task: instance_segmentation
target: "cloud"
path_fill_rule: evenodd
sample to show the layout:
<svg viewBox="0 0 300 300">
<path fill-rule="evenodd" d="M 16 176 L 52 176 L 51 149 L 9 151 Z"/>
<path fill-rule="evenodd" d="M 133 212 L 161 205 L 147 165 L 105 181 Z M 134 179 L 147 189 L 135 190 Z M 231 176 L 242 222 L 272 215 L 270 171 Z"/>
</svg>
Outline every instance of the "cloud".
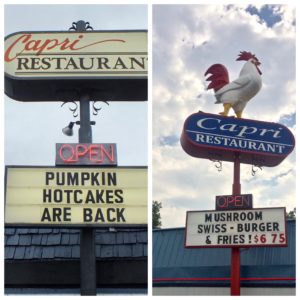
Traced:
<svg viewBox="0 0 300 300">
<path fill-rule="evenodd" d="M 232 163 L 223 163 L 222 172 L 218 172 L 213 162 L 188 156 L 177 141 L 181 134 L 184 121 L 189 115 L 200 110 L 205 112 L 218 113 L 223 108 L 215 104 L 213 92 L 206 90 L 207 83 L 204 76 L 206 69 L 214 63 L 222 63 L 228 68 L 231 81 L 237 77 L 244 62 L 236 62 L 237 54 L 243 50 L 255 53 L 262 63 L 261 69 L 263 73 L 263 87 L 257 96 L 248 103 L 243 117 L 274 122 L 281 122 L 295 132 L 295 11 L 294 7 L 286 5 L 258 6 L 250 6 L 258 13 L 254 14 L 249 12 L 249 5 L 154 5 L 153 12 L 153 192 L 154 199 L 163 203 L 162 215 L 163 227 L 185 226 L 185 211 L 193 209 L 214 209 L 215 195 L 232 194 Z M 295 156 L 293 152 L 280 166 L 273 168 L 264 168 L 253 177 L 250 165 L 242 165 L 241 181 L 243 193 L 253 193 L 255 207 L 272 206 L 286 206 L 291 210 L 295 205 Z"/>
</svg>

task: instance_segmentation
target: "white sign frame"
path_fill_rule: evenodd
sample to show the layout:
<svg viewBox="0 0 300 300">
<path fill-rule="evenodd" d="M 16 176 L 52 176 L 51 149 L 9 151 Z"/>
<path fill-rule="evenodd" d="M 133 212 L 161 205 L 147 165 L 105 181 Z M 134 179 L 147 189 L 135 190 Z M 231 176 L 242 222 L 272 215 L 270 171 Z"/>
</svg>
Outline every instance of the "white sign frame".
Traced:
<svg viewBox="0 0 300 300">
<path fill-rule="evenodd" d="M 148 222 L 147 209 L 148 200 L 147 191 L 147 167 L 117 167 L 111 168 L 87 167 L 17 166 L 7 166 L 5 182 L 5 226 L 22 227 L 22 226 L 57 227 L 65 226 L 70 227 L 105 227 L 109 226 L 126 227 L 147 226 Z"/>
<path fill-rule="evenodd" d="M 214 210 L 198 211 L 187 211 L 186 219 L 185 244 L 185 248 L 207 248 L 260 247 L 287 247 L 287 241 L 286 216 L 286 211 L 285 207 L 274 207 L 270 208 L 260 208 L 245 210 L 234 210 L 218 211 Z"/>
</svg>

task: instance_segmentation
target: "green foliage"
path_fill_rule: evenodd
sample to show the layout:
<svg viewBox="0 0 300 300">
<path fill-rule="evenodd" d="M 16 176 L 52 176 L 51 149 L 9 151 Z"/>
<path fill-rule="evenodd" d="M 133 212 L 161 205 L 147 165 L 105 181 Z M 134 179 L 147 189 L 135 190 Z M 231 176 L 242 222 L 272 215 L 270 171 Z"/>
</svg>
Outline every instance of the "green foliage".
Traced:
<svg viewBox="0 0 300 300">
<path fill-rule="evenodd" d="M 296 219 L 296 208 L 293 209 L 293 210 L 287 213 L 287 218 L 290 219 Z"/>
<path fill-rule="evenodd" d="M 162 226 L 160 212 L 161 207 L 162 209 L 162 205 L 161 203 L 157 201 L 153 201 L 152 206 L 152 213 L 153 229 L 157 229 L 161 227 Z"/>
</svg>

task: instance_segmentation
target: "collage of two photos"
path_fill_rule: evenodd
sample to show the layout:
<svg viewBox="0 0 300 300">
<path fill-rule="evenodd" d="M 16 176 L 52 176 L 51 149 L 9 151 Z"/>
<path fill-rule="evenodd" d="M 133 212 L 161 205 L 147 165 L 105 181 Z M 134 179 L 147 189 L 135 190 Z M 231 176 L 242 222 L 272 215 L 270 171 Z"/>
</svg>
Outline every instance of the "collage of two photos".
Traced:
<svg viewBox="0 0 300 300">
<path fill-rule="evenodd" d="M 193 296 L 296 295 L 296 149 L 296 7 L 289 4 L 274 5 L 140 4 L 11 5 L 7 3 L 4 7 L 4 155 L 5 167 L 4 190 L 5 198 L 4 221 L 4 295 L 29 295 L 158 296 Z"/>
</svg>

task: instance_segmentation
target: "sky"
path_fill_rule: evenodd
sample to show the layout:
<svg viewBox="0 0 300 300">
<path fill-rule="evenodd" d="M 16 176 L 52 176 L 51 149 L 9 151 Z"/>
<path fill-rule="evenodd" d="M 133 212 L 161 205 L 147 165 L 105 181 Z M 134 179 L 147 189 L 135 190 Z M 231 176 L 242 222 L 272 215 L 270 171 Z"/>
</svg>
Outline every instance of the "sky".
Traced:
<svg viewBox="0 0 300 300">
<path fill-rule="evenodd" d="M 78 143 L 78 126 L 74 125 L 74 134 L 71 138 L 62 134 L 62 128 L 68 125 L 70 121 L 76 121 L 67 105 L 61 106 L 62 102 L 52 102 L 26 103 L 13 100 L 5 96 L 5 134 L 4 159 L 6 165 L 55 165 L 55 143 Z M 87 21 L 96 30 L 148 30 L 147 5 L 76 5 L 4 5 L 5 26 L 4 31 L 5 35 L 20 31 L 55 31 L 68 30 L 75 21 L 82 20 Z M 91 116 L 91 120 L 96 121 L 96 125 L 92 126 L 94 143 L 117 143 L 118 166 L 148 166 L 148 139 L 147 135 L 148 127 L 148 101 L 144 102 L 111 102 L 107 105 L 96 102 L 97 107 L 102 107 L 97 116 Z"/>
<path fill-rule="evenodd" d="M 205 112 L 218 114 L 223 109 L 220 105 L 214 104 L 215 100 L 212 90 L 207 91 L 204 74 L 210 65 L 219 62 L 228 68 L 230 81 L 236 79 L 244 63 L 235 61 L 240 51 L 249 51 L 255 54 L 261 62 L 262 77 L 263 85 L 261 90 L 248 104 L 243 114 L 244 118 L 281 123 L 285 125 L 295 134 L 296 110 L 295 47 L 295 7 L 290 5 L 161 5 L 153 5 L 153 35 L 152 39 L 153 59 L 153 119 L 152 153 L 153 167 L 153 199 L 162 203 L 161 215 L 163 228 L 176 227 L 185 227 L 186 210 L 215 210 L 215 196 L 232 194 L 233 164 L 224 161 L 220 172 L 212 161 L 192 157 L 185 153 L 179 142 L 185 119 L 190 115 L 200 110 Z M 241 165 L 241 194 L 253 194 L 253 207 L 286 207 L 288 212 L 296 206 L 295 149 L 279 166 L 260 169 L 252 177 L 252 165 Z"/>
<path fill-rule="evenodd" d="M 161 213 L 163 227 L 184 227 L 186 210 L 197 210 L 214 209 L 216 195 L 231 194 L 233 172 L 231 163 L 224 162 L 220 173 L 212 162 L 188 156 L 181 147 L 179 141 L 185 119 L 191 114 L 200 110 L 211 113 L 218 113 L 222 108 L 214 104 L 215 100 L 212 92 L 206 90 L 205 71 L 212 63 L 222 63 L 228 68 L 230 79 L 236 79 L 243 63 L 235 61 L 239 52 L 244 50 L 255 53 L 261 62 L 263 86 L 258 95 L 248 103 L 244 113 L 245 118 L 282 123 L 295 133 L 296 98 L 295 93 L 295 8 L 291 5 L 189 5 L 153 5 L 153 24 L 149 31 L 152 51 L 149 55 L 153 60 L 152 71 L 153 76 L 149 102 L 129 103 L 112 103 L 108 106 L 104 104 L 98 116 L 91 118 L 97 122 L 93 129 L 93 142 L 113 142 L 117 143 L 119 165 L 147 165 L 149 152 L 152 179 L 150 183 L 153 199 L 162 203 L 163 207 Z M 62 108 L 60 102 L 48 103 L 22 103 L 5 97 L 5 135 L 4 152 L 6 165 L 54 165 L 55 157 L 55 143 L 66 142 L 77 142 L 77 126 L 73 137 L 65 137 L 60 131 L 71 121 L 76 121 L 65 104 Z M 146 5 L 48 5 L 6 5 L 4 10 L 5 16 L 5 35 L 22 30 L 68 30 L 72 22 L 82 19 L 89 21 L 94 28 L 99 30 L 118 29 L 148 29 Z M 242 193 L 253 193 L 254 207 L 284 206 L 291 211 L 296 205 L 295 178 L 295 151 L 277 167 L 259 169 L 253 177 L 250 165 L 242 165 L 241 174 Z M 148 109 L 152 110 L 152 119 L 147 119 Z M 151 136 L 147 137 L 147 125 Z M 148 138 L 153 144 L 147 143 Z"/>
</svg>

